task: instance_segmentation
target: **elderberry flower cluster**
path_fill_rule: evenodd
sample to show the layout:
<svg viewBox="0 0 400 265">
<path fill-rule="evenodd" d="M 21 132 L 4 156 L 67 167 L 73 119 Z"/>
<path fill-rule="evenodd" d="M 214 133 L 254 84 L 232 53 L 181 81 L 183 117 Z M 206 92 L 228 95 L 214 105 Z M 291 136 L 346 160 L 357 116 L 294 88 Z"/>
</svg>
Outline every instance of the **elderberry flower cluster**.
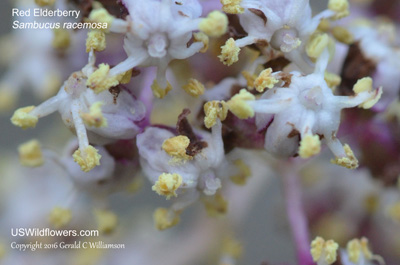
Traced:
<svg viewBox="0 0 400 265">
<path fill-rule="evenodd" d="M 15 175 L 29 175 L 46 183 L 41 207 L 34 199 L 26 205 L 39 211 L 32 220 L 11 207 L 3 207 L 8 226 L 21 215 L 29 226 L 40 222 L 53 228 L 96 228 L 105 241 L 119 240 L 131 244 L 117 255 L 110 252 L 74 254 L 78 264 L 124 264 L 128 261 L 138 261 L 142 264 L 191 264 L 199 259 L 205 264 L 231 265 L 255 262 L 244 254 L 251 248 L 266 248 L 265 264 L 333 265 L 399 264 L 400 210 L 400 100 L 400 41 L 397 22 L 374 15 L 378 1 L 335 0 L 319 1 L 318 8 L 308 0 L 52 0 L 20 0 L 19 7 L 37 5 L 44 9 L 79 9 L 82 23 L 102 23 L 108 27 L 73 32 L 55 31 L 51 41 L 48 32 L 13 33 L 12 40 L 19 45 L 35 37 L 30 47 L 8 59 L 9 65 L 4 78 L 0 79 L 0 112 L 10 106 L 23 83 L 28 83 L 33 90 L 46 96 L 41 104 L 17 108 L 10 118 L 12 124 L 23 129 L 38 127 L 39 119 L 56 112 L 60 114 L 63 127 L 54 124 L 37 138 L 22 142 L 18 148 L 19 162 L 25 168 Z M 262 209 L 256 201 L 277 201 L 271 190 L 276 190 L 287 215 L 276 214 L 276 223 L 285 223 L 284 228 L 271 229 L 293 234 L 294 252 L 287 256 L 288 248 L 273 256 L 275 244 L 241 242 L 243 230 L 255 220 L 263 220 Z M 14 183 L 5 177 L 4 193 L 0 179 L 0 201 L 8 202 L 17 198 L 8 191 Z M 148 224 L 151 217 L 157 230 L 185 227 L 177 233 L 156 234 Z M 62 188 L 59 194 L 53 194 L 57 184 L 46 179 L 55 174 Z M 56 95 L 49 95 L 49 77 L 58 88 Z M 20 187 L 25 199 L 30 196 L 28 184 Z M 0 259 L 5 256 L 0 232 Z M 268 185 L 282 185 L 281 189 L 267 189 Z M 73 134 L 73 139 L 64 134 L 65 127 Z M 197 211 L 191 219 L 184 212 Z M 18 201 L 15 208 L 21 210 L 23 203 Z M 276 176 L 278 181 L 274 184 L 269 180 Z M 53 81 L 66 77 L 64 83 Z M 19 256 L 12 252 L 10 260 Z M 288 238 L 279 232 L 276 237 Z"/>
</svg>

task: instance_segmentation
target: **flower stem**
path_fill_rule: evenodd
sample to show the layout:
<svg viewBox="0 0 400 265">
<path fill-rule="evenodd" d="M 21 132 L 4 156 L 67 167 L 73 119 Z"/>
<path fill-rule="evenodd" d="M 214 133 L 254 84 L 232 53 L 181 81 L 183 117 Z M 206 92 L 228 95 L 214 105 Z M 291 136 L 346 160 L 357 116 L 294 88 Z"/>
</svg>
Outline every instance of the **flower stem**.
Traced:
<svg viewBox="0 0 400 265">
<path fill-rule="evenodd" d="M 302 203 L 301 186 L 298 174 L 296 174 L 296 169 L 293 163 L 289 162 L 284 164 L 280 171 L 281 171 L 283 179 L 285 197 L 286 201 L 286 209 L 288 217 L 289 224 L 291 228 L 292 235 L 294 239 L 297 257 L 299 265 L 311 265 L 315 264 L 312 259 L 310 252 L 310 244 L 309 231 L 306 217 L 304 211 Z"/>
</svg>

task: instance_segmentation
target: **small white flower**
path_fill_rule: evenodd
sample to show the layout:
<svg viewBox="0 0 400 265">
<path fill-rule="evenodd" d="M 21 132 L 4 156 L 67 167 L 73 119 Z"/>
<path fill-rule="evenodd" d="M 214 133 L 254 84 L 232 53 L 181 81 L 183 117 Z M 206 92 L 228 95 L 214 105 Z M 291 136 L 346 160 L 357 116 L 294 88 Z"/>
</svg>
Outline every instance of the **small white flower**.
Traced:
<svg viewBox="0 0 400 265">
<path fill-rule="evenodd" d="M 244 91 L 232 98 L 228 103 L 232 111 L 237 115 L 246 114 L 243 118 L 256 114 L 256 120 L 259 116 L 266 123 L 258 122 L 259 126 L 266 126 L 270 120 L 265 118 L 265 114 L 275 114 L 272 122 L 267 129 L 265 141 L 265 149 L 275 155 L 285 157 L 294 155 L 298 150 L 303 159 L 316 154 L 320 151 L 320 138 L 324 139 L 336 158 L 335 163 L 351 168 L 357 167 L 357 161 L 351 150 L 346 144 L 344 148 L 336 136 L 340 122 L 340 113 L 343 108 L 359 107 L 368 108 L 372 107 L 380 97 L 383 88 L 372 90 L 372 80 L 367 78 L 359 81 L 354 87 L 355 96 L 335 96 L 324 80 L 324 73 L 330 56 L 326 48 L 317 62 L 315 72 L 309 75 L 303 75 L 298 72 L 290 72 L 291 77 L 282 79 L 275 88 L 268 90 L 257 100 L 251 100 L 254 96 L 245 97 L 249 93 Z M 279 73 L 275 73 L 273 78 L 279 78 Z M 301 140 L 299 149 L 299 135 Z"/>
<path fill-rule="evenodd" d="M 168 198 L 173 197 L 177 197 L 172 207 L 176 211 L 181 210 L 192 203 L 197 200 L 201 193 L 209 196 L 214 195 L 221 186 L 220 174 L 217 169 L 224 163 L 224 151 L 221 133 L 222 124 L 218 118 L 216 123 L 212 128 L 212 133 L 201 131 L 196 131 L 188 136 L 184 135 L 176 135 L 169 130 L 155 127 L 148 127 L 145 132 L 137 136 L 137 145 L 139 150 L 141 166 L 149 180 L 154 184 L 153 189 L 161 195 L 166 195 Z"/>
<path fill-rule="evenodd" d="M 311 62 L 307 57 L 304 48 L 312 33 L 316 30 L 318 25 L 322 19 L 334 16 L 335 12 L 331 10 L 326 10 L 313 17 L 310 5 L 308 0 L 300 0 L 274 1 L 262 0 L 258 1 L 254 0 L 244 0 L 238 1 L 237 10 L 227 9 L 225 5 L 225 12 L 235 12 L 239 13 L 240 23 L 248 35 L 235 41 L 235 46 L 241 48 L 259 42 L 268 42 L 273 49 L 283 52 L 284 56 L 306 72 L 312 72 Z M 236 2 L 234 1 L 225 1 L 228 2 Z"/>
<path fill-rule="evenodd" d="M 383 110 L 398 96 L 400 89 L 400 75 L 398 74 L 400 70 L 400 52 L 399 48 L 395 46 L 396 39 L 395 28 L 391 23 L 387 22 L 356 21 L 349 28 L 358 44 L 364 56 L 376 65 L 376 69 L 372 76 L 376 85 L 383 87 L 385 93 L 383 94 L 382 98 L 374 109 Z"/>
<path fill-rule="evenodd" d="M 150 0 L 146 1 L 136 0 L 125 0 L 121 2 L 127 7 L 129 14 L 126 20 L 118 19 L 114 19 L 109 30 L 113 32 L 125 33 L 124 49 L 129 57 L 109 71 L 109 76 L 115 76 L 125 72 L 137 66 L 145 67 L 152 66 L 157 66 L 157 75 L 152 87 L 155 95 L 161 98 L 171 89 L 171 85 L 167 81 L 166 76 L 166 70 L 170 62 L 175 59 L 185 59 L 190 57 L 204 48 L 205 44 L 201 41 L 196 41 L 190 45 L 187 45 L 193 36 L 193 31 L 201 30 L 211 36 L 222 35 L 226 30 L 228 21 L 225 15 L 217 11 L 211 12 L 207 18 L 200 18 L 202 11 L 201 5 L 195 0 L 174 1 L 170 0 Z"/>
<path fill-rule="evenodd" d="M 38 119 L 57 111 L 61 114 L 61 117 L 66 126 L 67 126 L 75 131 L 79 141 L 79 149 L 74 156 L 77 163 L 81 165 L 83 171 L 88 171 L 99 163 L 99 158 L 94 148 L 88 144 L 90 142 L 96 144 L 105 144 L 120 139 L 133 139 L 140 130 L 140 127 L 134 123 L 143 120 L 145 110 L 143 104 L 137 100 L 128 92 L 124 90 L 116 88 L 112 91 L 104 91 L 98 94 L 91 89 L 87 87 L 87 77 L 95 70 L 94 63 L 94 56 L 92 52 L 89 59 L 89 64 L 80 71 L 73 73 L 61 88 L 57 95 L 44 102 L 35 108 L 34 106 L 18 109 L 11 119 L 12 123 L 23 128 L 35 127 Z"/>
</svg>

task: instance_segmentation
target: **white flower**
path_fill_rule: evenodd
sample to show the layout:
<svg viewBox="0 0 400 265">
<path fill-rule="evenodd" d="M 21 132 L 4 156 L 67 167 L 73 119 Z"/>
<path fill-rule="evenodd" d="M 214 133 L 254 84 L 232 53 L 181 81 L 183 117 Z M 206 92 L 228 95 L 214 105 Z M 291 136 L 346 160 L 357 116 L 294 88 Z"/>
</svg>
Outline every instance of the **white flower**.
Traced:
<svg viewBox="0 0 400 265">
<path fill-rule="evenodd" d="M 98 94 L 87 87 L 87 77 L 95 70 L 94 63 L 94 55 L 91 53 L 88 65 L 84 67 L 81 71 L 73 73 L 60 89 L 57 95 L 53 97 L 36 107 L 32 106 L 19 109 L 15 112 L 11 120 L 14 125 L 24 128 L 34 127 L 40 118 L 57 111 L 61 114 L 62 119 L 66 126 L 75 131 L 79 141 L 79 149 L 74 155 L 76 162 L 81 165 L 82 171 L 89 171 L 100 162 L 96 149 L 89 145 L 89 142 L 96 144 L 105 144 L 120 139 L 133 139 L 140 130 L 140 127 L 134 123 L 143 120 L 145 110 L 143 104 L 134 98 L 130 93 L 118 88 L 108 91 L 104 91 Z"/>
<path fill-rule="evenodd" d="M 372 90 L 372 80 L 368 78 L 362 79 L 354 87 L 355 96 L 335 96 L 324 80 L 324 73 L 330 56 L 326 48 L 321 57 L 317 62 L 315 72 L 309 75 L 303 75 L 298 72 L 291 72 L 288 79 L 288 74 L 274 73 L 269 77 L 279 79 L 281 74 L 281 80 L 276 87 L 265 92 L 259 100 L 251 100 L 255 97 L 243 90 L 228 102 L 233 113 L 244 118 L 252 116 L 256 113 L 256 118 L 260 117 L 265 123 L 258 122 L 258 126 L 269 124 L 270 119 L 265 119 L 265 114 L 275 114 L 272 122 L 267 129 L 265 141 L 265 149 L 275 155 L 285 157 L 294 155 L 298 151 L 301 157 L 307 158 L 320 152 L 320 139 L 324 139 L 336 158 L 335 163 L 351 168 L 357 167 L 357 161 L 348 145 L 343 146 L 336 136 L 340 122 L 340 113 L 343 108 L 359 107 L 368 108 L 372 107 L 380 97 L 383 88 Z M 301 137 L 300 148 L 297 148 Z"/>
<path fill-rule="evenodd" d="M 189 46 L 188 44 L 193 36 L 193 31 L 201 30 L 211 36 L 218 36 L 223 34 L 226 30 L 228 21 L 225 15 L 217 11 L 211 12 L 207 18 L 199 18 L 202 12 L 201 6 L 197 0 L 186 0 L 182 1 L 164 0 L 150 0 L 146 1 L 136 0 L 126 0 L 122 2 L 130 13 L 126 20 L 118 19 L 113 19 L 110 29 L 111 32 L 125 33 L 124 49 L 129 57 L 109 71 L 109 76 L 115 76 L 125 72 L 137 66 L 145 67 L 152 66 L 157 66 L 157 74 L 156 79 L 152 86 L 154 94 L 158 97 L 162 98 L 171 89 L 171 85 L 167 82 L 165 74 L 170 61 L 177 59 L 185 59 L 190 57 L 204 48 L 207 37 L 204 34 L 200 40 L 196 40 Z"/>
<path fill-rule="evenodd" d="M 222 124 L 218 118 L 216 123 L 212 128 L 212 134 L 202 131 L 188 132 L 187 135 L 176 135 L 169 130 L 155 127 L 148 127 L 145 132 L 137 136 L 137 145 L 139 150 L 141 166 L 149 180 L 154 184 L 153 189 L 161 195 L 167 196 L 167 198 L 176 197 L 174 205 L 172 206 L 175 211 L 181 210 L 192 203 L 197 200 L 201 192 L 206 195 L 214 195 L 221 186 L 221 181 L 219 178 L 218 168 L 223 164 L 224 158 L 224 151 L 221 133 Z M 160 187 L 163 185 L 170 187 L 169 189 Z"/>
<path fill-rule="evenodd" d="M 294 0 L 278 1 L 258 0 L 226 1 L 222 0 L 221 3 L 229 2 L 229 5 L 224 5 L 224 11 L 231 13 L 239 13 L 240 23 L 248 35 L 235 41 L 234 45 L 239 48 L 256 43 L 268 42 L 273 49 L 283 52 L 284 56 L 306 72 L 312 72 L 311 62 L 307 57 L 304 48 L 312 33 L 316 30 L 318 25 L 322 19 L 334 16 L 335 12 L 331 10 L 326 10 L 313 17 L 310 5 L 308 0 Z M 237 2 L 237 5 L 233 5 L 232 2 Z M 224 60 L 224 55 L 220 58 Z"/>
<path fill-rule="evenodd" d="M 388 22 L 372 22 L 363 20 L 354 22 L 349 28 L 350 32 L 354 35 L 354 39 L 357 41 L 363 55 L 370 60 L 376 65 L 376 70 L 372 74 L 375 84 L 383 87 L 385 93 L 374 109 L 383 110 L 398 96 L 400 89 L 400 75 L 398 74 L 400 70 L 400 52 L 399 48 L 395 46 L 396 40 L 395 26 Z"/>
<path fill-rule="evenodd" d="M 138 168 L 138 164 L 126 161 L 122 163 L 118 161 L 109 153 L 105 147 L 99 146 L 95 146 L 101 156 L 100 165 L 89 172 L 83 172 L 77 164 L 75 163 L 70 154 L 74 152 L 78 147 L 78 141 L 75 139 L 69 142 L 66 147 L 61 158 L 53 154 L 52 159 L 56 160 L 68 174 L 77 190 L 80 191 L 86 192 L 96 197 L 101 198 L 116 191 L 124 190 L 132 181 Z"/>
</svg>

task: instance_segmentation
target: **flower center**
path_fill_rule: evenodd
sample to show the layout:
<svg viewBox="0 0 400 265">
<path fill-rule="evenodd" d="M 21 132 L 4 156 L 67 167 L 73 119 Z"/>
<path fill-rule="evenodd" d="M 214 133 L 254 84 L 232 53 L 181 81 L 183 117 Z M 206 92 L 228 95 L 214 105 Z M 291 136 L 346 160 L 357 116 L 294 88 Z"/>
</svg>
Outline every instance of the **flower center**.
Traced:
<svg viewBox="0 0 400 265">
<path fill-rule="evenodd" d="M 281 50 L 283 52 L 289 52 L 298 47 L 301 43 L 300 39 L 298 37 L 298 33 L 297 29 L 293 28 L 284 27 L 274 32 L 271 39 L 270 43 L 273 48 L 277 50 Z"/>
<path fill-rule="evenodd" d="M 321 87 L 317 86 L 307 90 L 301 92 L 300 99 L 301 103 L 307 108 L 309 109 L 316 110 L 320 109 L 323 101 L 323 96 Z"/>
<path fill-rule="evenodd" d="M 155 33 L 157 34 L 152 35 L 148 41 L 148 52 L 151 57 L 154 57 L 161 58 L 165 56 L 167 52 L 166 50 L 168 45 L 168 41 L 165 35 L 166 34 L 159 33 Z"/>
<path fill-rule="evenodd" d="M 74 97 L 79 97 L 87 88 L 86 83 L 87 79 L 83 74 L 82 72 L 75 72 L 69 77 L 66 83 L 64 88 L 66 92 Z"/>
</svg>

